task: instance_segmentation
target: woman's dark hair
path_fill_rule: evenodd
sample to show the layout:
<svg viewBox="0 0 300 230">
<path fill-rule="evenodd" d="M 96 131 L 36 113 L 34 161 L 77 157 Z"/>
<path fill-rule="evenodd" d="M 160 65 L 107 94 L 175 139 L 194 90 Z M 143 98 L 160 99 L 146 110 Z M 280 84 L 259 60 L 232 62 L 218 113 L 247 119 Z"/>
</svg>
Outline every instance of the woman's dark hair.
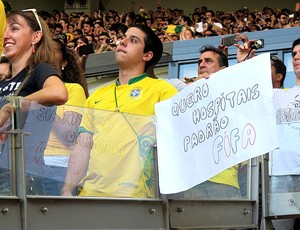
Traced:
<svg viewBox="0 0 300 230">
<path fill-rule="evenodd" d="M 163 45 L 161 41 L 152 29 L 147 26 L 143 24 L 136 24 L 132 26 L 130 26 L 140 29 L 145 35 L 145 39 L 144 41 L 145 45 L 144 49 L 144 53 L 146 53 L 150 51 L 153 52 L 153 57 L 147 62 L 146 63 L 145 68 L 145 72 L 151 66 L 153 66 L 154 67 L 159 61 L 162 55 L 163 51 Z"/>
<path fill-rule="evenodd" d="M 183 20 L 187 22 L 188 26 L 192 26 L 193 24 L 193 23 L 192 19 L 188 16 L 182 16 Z"/>
<path fill-rule="evenodd" d="M 79 60 L 73 51 L 69 50 L 64 43 L 57 39 L 54 39 L 54 42 L 58 43 L 60 48 L 61 56 L 62 54 L 62 59 L 66 64 L 62 70 L 62 80 L 67 83 L 76 83 L 80 84 L 83 88 L 85 92 L 86 96 L 88 96 L 87 84 Z"/>
</svg>

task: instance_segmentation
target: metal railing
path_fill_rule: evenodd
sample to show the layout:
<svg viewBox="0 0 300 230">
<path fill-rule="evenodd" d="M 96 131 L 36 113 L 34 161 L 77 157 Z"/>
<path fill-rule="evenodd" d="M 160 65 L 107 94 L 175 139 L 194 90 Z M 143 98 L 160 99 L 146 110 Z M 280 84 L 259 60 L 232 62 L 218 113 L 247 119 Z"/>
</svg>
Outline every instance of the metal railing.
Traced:
<svg viewBox="0 0 300 230">
<path fill-rule="evenodd" d="M 218 228 L 239 229 L 258 228 L 258 200 L 257 191 L 258 165 L 255 158 L 245 165 L 247 176 L 243 178 L 243 185 L 247 192 L 238 198 L 204 199 L 175 195 L 164 195 L 159 193 L 158 178 L 155 144 L 155 117 L 120 113 L 68 106 L 41 106 L 36 103 L 19 98 L 12 98 L 13 104 L 17 106 L 16 111 L 3 132 L 8 137 L 2 145 L 2 149 L 0 161 L 1 168 L 0 211 L 0 229 L 173 229 L 184 228 L 213 229 Z M 74 196 L 63 196 L 55 191 L 61 191 L 61 186 L 58 168 L 66 161 L 65 157 L 60 157 L 66 152 L 73 153 L 76 144 L 87 145 L 90 141 L 76 139 L 75 131 L 79 124 L 87 129 L 92 127 L 93 139 L 100 141 L 92 145 L 89 166 L 86 176 L 75 186 L 79 189 Z M 104 174 L 107 166 L 114 169 L 104 176 L 110 179 L 104 182 L 94 181 L 91 176 L 96 177 L 92 169 Z M 68 161 L 80 166 L 83 158 L 77 156 L 76 161 Z M 85 189 L 90 181 L 95 182 L 94 190 Z M 96 159 L 100 168 L 94 168 L 95 164 L 90 163 Z M 128 188 L 130 178 L 135 178 L 131 182 L 136 185 Z M 100 160 L 94 155 L 108 155 Z M 47 168 L 50 164 L 54 170 L 49 172 Z M 132 173 L 128 177 L 123 175 L 128 172 Z M 52 142 L 53 135 L 59 137 Z M 114 186 L 122 184 L 121 189 Z M 132 164 L 133 159 L 138 160 Z M 120 165 L 114 165 L 117 161 Z M 124 180 L 124 184 L 119 182 Z"/>
</svg>

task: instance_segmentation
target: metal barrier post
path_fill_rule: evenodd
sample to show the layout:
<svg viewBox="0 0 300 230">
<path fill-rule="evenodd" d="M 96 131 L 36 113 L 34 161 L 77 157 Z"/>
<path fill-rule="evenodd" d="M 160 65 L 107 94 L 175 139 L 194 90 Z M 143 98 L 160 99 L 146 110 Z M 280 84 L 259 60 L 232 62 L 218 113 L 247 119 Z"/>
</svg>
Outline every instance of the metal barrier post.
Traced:
<svg viewBox="0 0 300 230">
<path fill-rule="evenodd" d="M 262 213 L 261 226 L 261 230 L 272 230 L 273 228 L 271 221 L 271 220 L 266 218 L 269 214 L 269 206 L 268 202 L 269 190 L 269 177 L 268 166 L 269 158 L 268 154 L 266 154 L 262 156 L 261 169 L 261 176 L 262 196 Z"/>
<path fill-rule="evenodd" d="M 21 128 L 20 122 L 21 116 L 21 107 L 22 99 L 19 97 L 14 97 L 11 101 L 12 106 L 15 110 L 15 116 L 12 116 L 12 120 L 15 121 L 15 125 L 12 126 L 12 131 L 8 132 L 10 137 L 11 143 L 11 147 L 10 149 L 12 154 L 11 155 L 13 159 L 11 159 L 13 176 L 12 177 L 13 181 L 12 185 L 12 190 L 20 200 L 21 210 L 21 222 L 22 230 L 27 230 L 27 207 L 26 184 L 25 162 L 24 143 L 24 134 Z"/>
</svg>

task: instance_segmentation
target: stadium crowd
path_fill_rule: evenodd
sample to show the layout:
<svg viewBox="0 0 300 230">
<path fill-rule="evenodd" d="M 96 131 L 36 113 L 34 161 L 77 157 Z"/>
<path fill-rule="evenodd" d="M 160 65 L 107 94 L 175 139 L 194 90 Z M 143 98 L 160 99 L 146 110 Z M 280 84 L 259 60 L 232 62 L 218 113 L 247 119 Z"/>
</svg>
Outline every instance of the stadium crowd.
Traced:
<svg viewBox="0 0 300 230">
<path fill-rule="evenodd" d="M 86 12 L 74 12 L 69 15 L 63 11 L 53 10 L 51 13 L 46 11 L 40 11 L 39 14 L 47 23 L 54 36 L 67 44 L 67 48 L 75 51 L 80 54 L 99 53 L 114 50 L 119 39 L 121 39 L 125 32 L 131 25 L 139 23 L 145 24 L 153 29 L 163 42 L 191 39 L 195 39 L 204 37 L 231 34 L 243 32 L 250 32 L 299 26 L 300 12 L 300 3 L 296 3 L 295 9 L 273 9 L 269 7 L 265 7 L 261 10 L 254 10 L 244 7 L 233 12 L 214 11 L 209 9 L 205 6 L 195 8 L 193 13 L 187 14 L 182 10 L 178 9 L 163 8 L 158 6 L 153 10 L 148 10 L 142 6 L 137 13 L 132 12 L 126 13 L 119 13 L 113 10 L 109 10 L 105 12 L 98 10 L 93 11 L 91 14 Z M 83 50 L 79 50 L 79 47 L 90 44 L 91 45 Z"/>
</svg>

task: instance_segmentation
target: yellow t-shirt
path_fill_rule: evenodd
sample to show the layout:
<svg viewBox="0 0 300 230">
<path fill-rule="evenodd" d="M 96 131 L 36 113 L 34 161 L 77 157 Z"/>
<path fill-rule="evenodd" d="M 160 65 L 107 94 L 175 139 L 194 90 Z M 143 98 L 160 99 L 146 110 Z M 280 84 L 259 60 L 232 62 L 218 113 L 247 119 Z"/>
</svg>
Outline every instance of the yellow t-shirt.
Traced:
<svg viewBox="0 0 300 230">
<path fill-rule="evenodd" d="M 80 196 L 95 196 L 118 197 L 132 197 L 149 198 L 154 197 L 154 183 L 156 178 L 154 178 L 153 153 L 153 149 L 151 146 L 155 140 L 155 127 L 153 117 L 99 110 L 91 110 L 93 114 L 93 122 L 95 123 L 93 139 L 93 147 L 91 151 L 88 170 L 86 177 L 82 181 L 83 187 Z"/>
<path fill-rule="evenodd" d="M 4 32 L 6 27 L 6 16 L 4 6 L 2 1 L 0 1 L 0 56 L 2 55 L 3 49 Z"/>
<path fill-rule="evenodd" d="M 93 147 L 91 151 L 90 156 L 88 171 L 81 183 L 84 186 L 79 196 L 103 196 L 126 197 L 154 197 L 154 180 L 153 157 L 151 145 L 154 141 L 155 137 L 155 128 L 152 115 L 154 115 L 154 105 L 159 102 L 169 98 L 176 94 L 177 90 L 170 84 L 164 80 L 150 78 L 143 74 L 130 80 L 128 85 L 118 85 L 117 82 L 96 91 L 86 100 L 85 107 L 94 108 L 90 110 L 86 109 L 83 116 L 81 126 L 81 131 L 89 133 L 93 135 Z M 119 112 L 113 112 L 117 107 Z"/>
<path fill-rule="evenodd" d="M 81 115 L 86 98 L 84 90 L 80 84 L 74 83 L 65 83 L 68 93 L 69 98 L 65 105 L 57 106 L 56 115 L 55 121 L 53 123 L 52 128 L 45 152 L 44 151 L 45 156 L 69 156 L 71 152 L 74 145 L 77 134 L 78 128 L 80 124 L 81 120 Z"/>
<path fill-rule="evenodd" d="M 213 177 L 208 180 L 217 183 L 224 184 L 236 187 L 237 188 L 239 188 L 238 175 L 238 165 L 233 166 L 225 170 Z"/>
<path fill-rule="evenodd" d="M 154 79 L 146 76 L 146 74 L 144 74 L 130 80 L 128 84 L 124 85 L 118 85 L 117 81 L 106 87 L 100 88 L 91 95 L 86 102 L 85 107 L 106 110 L 113 111 L 117 111 L 128 113 L 138 114 L 143 115 L 154 115 L 154 105 L 158 102 L 162 101 L 171 97 L 178 92 L 175 87 L 170 84 L 166 81 L 161 79 Z"/>
</svg>

